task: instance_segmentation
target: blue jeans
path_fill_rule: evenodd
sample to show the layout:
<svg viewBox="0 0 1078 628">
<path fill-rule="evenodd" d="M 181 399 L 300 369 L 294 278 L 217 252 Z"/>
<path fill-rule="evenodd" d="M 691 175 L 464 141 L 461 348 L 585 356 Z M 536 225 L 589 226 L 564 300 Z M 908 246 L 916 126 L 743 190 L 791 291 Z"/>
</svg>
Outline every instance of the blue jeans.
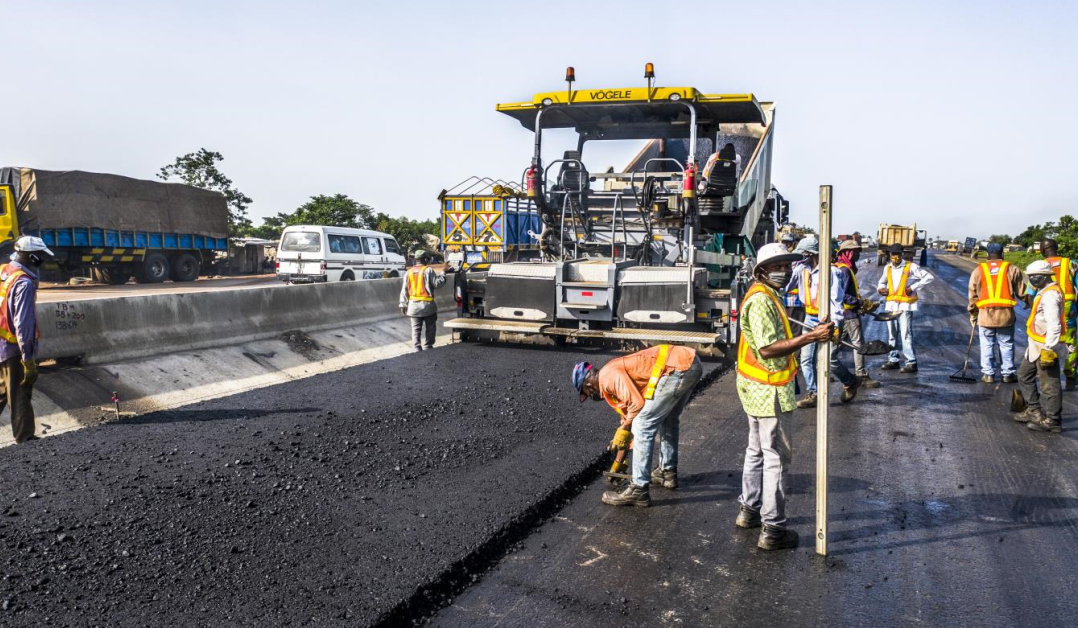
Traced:
<svg viewBox="0 0 1078 628">
<path fill-rule="evenodd" d="M 900 312 L 899 317 L 887 323 L 888 327 L 888 342 L 893 348 L 889 355 L 889 361 L 897 364 L 900 360 L 900 352 L 905 357 L 908 364 L 916 364 L 916 357 L 913 344 L 912 317 L 913 312 L 909 311 Z"/>
<path fill-rule="evenodd" d="M 980 357 L 982 375 L 995 376 L 994 353 L 994 347 L 998 344 L 1001 357 L 1001 374 L 1005 376 L 1016 374 L 1016 368 L 1014 362 L 1014 344 L 1013 340 L 1014 324 L 1006 327 L 994 328 L 979 327 Z"/>
<path fill-rule="evenodd" d="M 692 392 L 702 375 L 702 365 L 697 357 L 687 371 L 675 371 L 659 379 L 653 398 L 647 401 L 632 423 L 633 443 L 632 468 L 633 484 L 645 488 L 650 482 L 652 455 L 655 437 L 661 428 L 660 469 L 676 470 L 678 461 L 679 418 L 688 402 Z"/>
<path fill-rule="evenodd" d="M 819 343 L 811 343 L 801 348 L 799 358 L 800 368 L 806 383 L 806 393 L 813 394 L 817 393 L 816 368 L 816 360 L 819 350 Z M 832 374 L 846 387 L 853 382 L 853 374 L 840 362 L 838 358 L 842 345 L 838 343 L 832 343 L 831 361 L 830 366 Z M 819 320 L 806 318 L 806 325 L 815 326 Z M 843 321 L 837 322 L 841 333 Z"/>
</svg>

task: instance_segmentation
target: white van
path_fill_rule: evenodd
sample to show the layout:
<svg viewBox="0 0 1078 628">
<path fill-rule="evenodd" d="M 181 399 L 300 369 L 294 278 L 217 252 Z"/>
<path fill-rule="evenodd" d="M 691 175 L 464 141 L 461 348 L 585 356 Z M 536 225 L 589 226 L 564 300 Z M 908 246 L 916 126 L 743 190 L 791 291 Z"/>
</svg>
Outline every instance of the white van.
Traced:
<svg viewBox="0 0 1078 628">
<path fill-rule="evenodd" d="M 282 234 L 277 253 L 277 279 L 291 283 L 305 283 L 399 277 L 405 273 L 406 262 L 403 252 L 392 235 L 370 230 L 336 227 L 302 225 L 286 227 Z"/>
</svg>

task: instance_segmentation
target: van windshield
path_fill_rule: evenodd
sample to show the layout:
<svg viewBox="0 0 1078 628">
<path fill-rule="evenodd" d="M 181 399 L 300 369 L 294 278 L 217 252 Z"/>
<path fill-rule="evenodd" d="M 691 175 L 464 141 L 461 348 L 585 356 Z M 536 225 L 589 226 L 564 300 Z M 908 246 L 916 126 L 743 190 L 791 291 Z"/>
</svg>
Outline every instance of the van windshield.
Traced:
<svg viewBox="0 0 1078 628">
<path fill-rule="evenodd" d="M 321 249 L 321 234 L 317 232 L 288 232 L 283 237 L 281 244 L 281 251 L 298 252 L 319 252 Z"/>
</svg>

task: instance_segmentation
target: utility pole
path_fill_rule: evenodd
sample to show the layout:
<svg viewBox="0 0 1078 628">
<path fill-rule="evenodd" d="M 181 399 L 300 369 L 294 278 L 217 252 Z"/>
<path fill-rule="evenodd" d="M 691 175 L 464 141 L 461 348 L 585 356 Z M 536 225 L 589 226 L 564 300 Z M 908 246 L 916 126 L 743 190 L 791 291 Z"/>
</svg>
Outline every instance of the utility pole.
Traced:
<svg viewBox="0 0 1078 628">
<path fill-rule="evenodd" d="M 816 521 L 815 550 L 817 555 L 827 556 L 828 443 L 828 420 L 831 343 L 830 339 L 819 345 L 816 364 L 818 394 L 816 436 L 817 445 L 816 458 Z M 824 184 L 819 191 L 819 289 L 818 298 L 819 320 L 829 320 L 831 302 L 830 297 L 831 281 L 830 270 L 831 266 L 832 186 Z"/>
</svg>

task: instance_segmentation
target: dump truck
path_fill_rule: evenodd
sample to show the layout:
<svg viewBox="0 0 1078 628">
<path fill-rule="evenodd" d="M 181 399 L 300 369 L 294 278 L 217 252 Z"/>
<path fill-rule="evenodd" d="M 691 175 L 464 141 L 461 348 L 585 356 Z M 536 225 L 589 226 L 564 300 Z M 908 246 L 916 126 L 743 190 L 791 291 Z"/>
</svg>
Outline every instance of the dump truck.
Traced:
<svg viewBox="0 0 1078 628">
<path fill-rule="evenodd" d="M 539 344 L 596 344 L 624 350 L 665 343 L 689 344 L 706 355 L 723 356 L 736 343 L 738 302 L 751 280 L 751 267 L 758 246 L 775 240 L 775 225 L 787 221 L 788 205 L 770 183 L 775 104 L 758 101 L 753 94 L 709 94 L 692 87 L 655 87 L 653 67 L 647 65 L 647 86 L 574 90 L 575 70 L 567 70 L 565 90 L 535 94 L 530 100 L 496 105 L 496 111 L 512 118 L 534 135 L 533 153 L 510 197 L 520 221 L 530 226 L 515 261 L 487 261 L 465 269 L 454 278 L 459 315 L 445 324 L 462 340 L 523 342 Z M 642 148 L 621 171 L 592 164 L 585 156 L 593 142 L 643 140 Z M 477 199 L 458 194 L 440 197 L 442 218 L 460 224 Z M 568 130 L 576 134 L 564 151 L 551 152 L 546 143 L 565 137 Z M 491 184 L 482 209 L 499 199 Z M 482 226 L 472 221 L 474 235 Z"/>
<path fill-rule="evenodd" d="M 439 248 L 447 261 L 459 262 L 468 267 L 486 262 L 526 261 L 540 258 L 537 235 L 541 230 L 537 204 L 528 199 L 518 183 L 473 176 L 440 193 L 442 234 Z"/>
<path fill-rule="evenodd" d="M 110 284 L 123 284 L 133 277 L 141 283 L 158 283 L 169 279 L 182 282 L 195 280 L 219 252 L 228 251 L 228 207 L 224 195 L 182 184 L 141 180 L 117 175 L 74 171 L 48 171 L 29 168 L 1 168 L 0 173 L 0 260 L 6 260 L 20 235 L 39 235 L 57 256 L 50 265 L 68 273 L 88 269 L 97 280 Z"/>
<path fill-rule="evenodd" d="M 884 266 L 889 254 L 889 250 L 894 244 L 902 245 L 904 258 L 909 259 L 913 258 L 918 249 L 924 248 L 926 242 L 927 234 L 926 230 L 918 230 L 916 224 L 910 225 L 903 225 L 880 223 L 877 239 L 877 266 Z"/>
</svg>

